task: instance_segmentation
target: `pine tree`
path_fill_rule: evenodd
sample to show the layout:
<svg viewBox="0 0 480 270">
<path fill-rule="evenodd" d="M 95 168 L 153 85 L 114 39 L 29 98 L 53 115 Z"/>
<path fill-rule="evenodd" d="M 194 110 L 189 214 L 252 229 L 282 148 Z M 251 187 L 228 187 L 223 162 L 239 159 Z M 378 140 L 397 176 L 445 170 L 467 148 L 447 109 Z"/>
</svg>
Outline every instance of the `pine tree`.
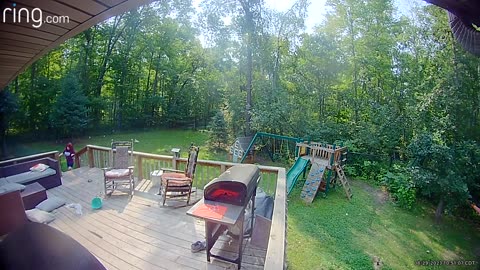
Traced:
<svg viewBox="0 0 480 270">
<path fill-rule="evenodd" d="M 210 131 L 211 129 L 210 138 L 210 142 L 213 146 L 215 143 L 217 148 L 221 148 L 221 146 L 226 144 L 228 141 L 228 134 L 227 127 L 225 119 L 224 114 L 222 111 L 218 111 L 212 118 L 210 125 Z"/>
<path fill-rule="evenodd" d="M 18 101 L 16 96 L 12 94 L 9 90 L 5 89 L 0 91 L 0 151 L 0 157 L 7 157 L 7 150 L 6 135 L 12 115 L 18 111 Z"/>
<path fill-rule="evenodd" d="M 86 129 L 89 122 L 87 104 L 88 106 L 88 100 L 84 93 L 80 89 L 78 80 L 73 76 L 69 75 L 64 80 L 61 93 L 54 105 L 50 118 L 53 127 L 56 131 L 58 136 L 63 137 L 71 137 L 75 134 L 81 134 Z"/>
</svg>

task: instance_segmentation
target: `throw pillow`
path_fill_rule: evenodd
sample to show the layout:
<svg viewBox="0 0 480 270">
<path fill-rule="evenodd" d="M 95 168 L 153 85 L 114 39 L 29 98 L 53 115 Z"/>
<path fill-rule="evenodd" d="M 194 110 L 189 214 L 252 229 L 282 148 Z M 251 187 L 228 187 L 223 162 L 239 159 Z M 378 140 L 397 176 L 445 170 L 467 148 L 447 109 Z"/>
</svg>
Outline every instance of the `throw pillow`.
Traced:
<svg viewBox="0 0 480 270">
<path fill-rule="evenodd" d="M 43 211 L 50 212 L 62 206 L 66 203 L 64 199 L 56 197 L 49 197 L 49 198 L 45 200 L 36 206 L 35 208 Z"/>
<path fill-rule="evenodd" d="M 54 215 L 50 213 L 41 210 L 35 209 L 30 209 L 32 210 L 27 210 L 25 211 L 28 219 L 33 222 L 42 223 L 46 224 L 49 223 L 55 219 Z"/>
<path fill-rule="evenodd" d="M 25 185 L 20 184 L 16 183 L 4 183 L 4 184 L 0 186 L 0 194 L 8 193 L 14 191 L 18 191 L 16 190 L 22 191 L 25 189 Z"/>
<path fill-rule="evenodd" d="M 41 163 L 35 165 L 30 168 L 30 171 L 34 171 L 35 173 L 35 171 L 42 172 L 46 170 L 46 169 L 50 167 L 49 166 Z"/>
</svg>

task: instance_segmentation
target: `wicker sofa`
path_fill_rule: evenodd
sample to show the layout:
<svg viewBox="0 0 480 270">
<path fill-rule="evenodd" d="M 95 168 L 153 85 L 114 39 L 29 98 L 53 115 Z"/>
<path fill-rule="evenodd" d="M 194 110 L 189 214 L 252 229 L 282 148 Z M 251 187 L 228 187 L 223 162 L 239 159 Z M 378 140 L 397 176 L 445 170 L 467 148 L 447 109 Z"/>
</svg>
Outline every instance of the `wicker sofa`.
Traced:
<svg viewBox="0 0 480 270">
<path fill-rule="evenodd" d="M 0 167 L 0 185 L 7 183 L 16 183 L 24 185 L 33 184 L 31 183 L 37 182 L 42 185 L 45 189 L 49 189 L 58 186 L 62 185 L 61 178 L 61 174 L 60 167 L 58 161 L 47 157 L 43 158 L 19 163 L 2 167 Z M 47 169 L 41 172 L 37 171 L 30 171 L 30 168 L 40 163 L 50 166 Z"/>
</svg>

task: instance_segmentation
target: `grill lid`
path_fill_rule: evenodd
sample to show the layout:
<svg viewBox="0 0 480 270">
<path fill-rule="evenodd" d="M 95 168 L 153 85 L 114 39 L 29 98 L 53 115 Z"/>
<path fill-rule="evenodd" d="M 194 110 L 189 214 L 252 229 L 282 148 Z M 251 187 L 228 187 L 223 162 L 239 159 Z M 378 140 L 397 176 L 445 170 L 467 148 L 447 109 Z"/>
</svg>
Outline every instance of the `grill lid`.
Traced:
<svg viewBox="0 0 480 270">
<path fill-rule="evenodd" d="M 243 206 L 247 204 L 251 197 L 257 185 L 257 181 L 260 176 L 260 171 L 258 166 L 250 164 L 240 164 L 232 167 L 206 185 L 204 191 L 204 199 L 207 200 L 220 202 Z"/>
</svg>

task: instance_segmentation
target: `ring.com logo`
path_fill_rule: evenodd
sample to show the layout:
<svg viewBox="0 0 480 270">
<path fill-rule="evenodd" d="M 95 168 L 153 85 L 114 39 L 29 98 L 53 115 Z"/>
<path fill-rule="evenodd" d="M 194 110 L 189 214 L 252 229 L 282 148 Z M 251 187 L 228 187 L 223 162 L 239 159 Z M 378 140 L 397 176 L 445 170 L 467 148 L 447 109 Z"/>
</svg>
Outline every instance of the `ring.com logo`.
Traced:
<svg viewBox="0 0 480 270">
<path fill-rule="evenodd" d="M 28 23 L 32 22 L 32 27 L 37 28 L 42 27 L 43 23 L 52 24 L 58 24 L 69 23 L 69 16 L 44 16 L 43 11 L 39 8 L 34 8 L 30 10 L 26 8 L 21 8 L 17 9 L 17 4 L 13 3 L 11 8 L 9 7 L 5 8 L 2 13 L 3 17 L 2 18 L 2 23 L 20 23 L 24 22 Z"/>
</svg>

